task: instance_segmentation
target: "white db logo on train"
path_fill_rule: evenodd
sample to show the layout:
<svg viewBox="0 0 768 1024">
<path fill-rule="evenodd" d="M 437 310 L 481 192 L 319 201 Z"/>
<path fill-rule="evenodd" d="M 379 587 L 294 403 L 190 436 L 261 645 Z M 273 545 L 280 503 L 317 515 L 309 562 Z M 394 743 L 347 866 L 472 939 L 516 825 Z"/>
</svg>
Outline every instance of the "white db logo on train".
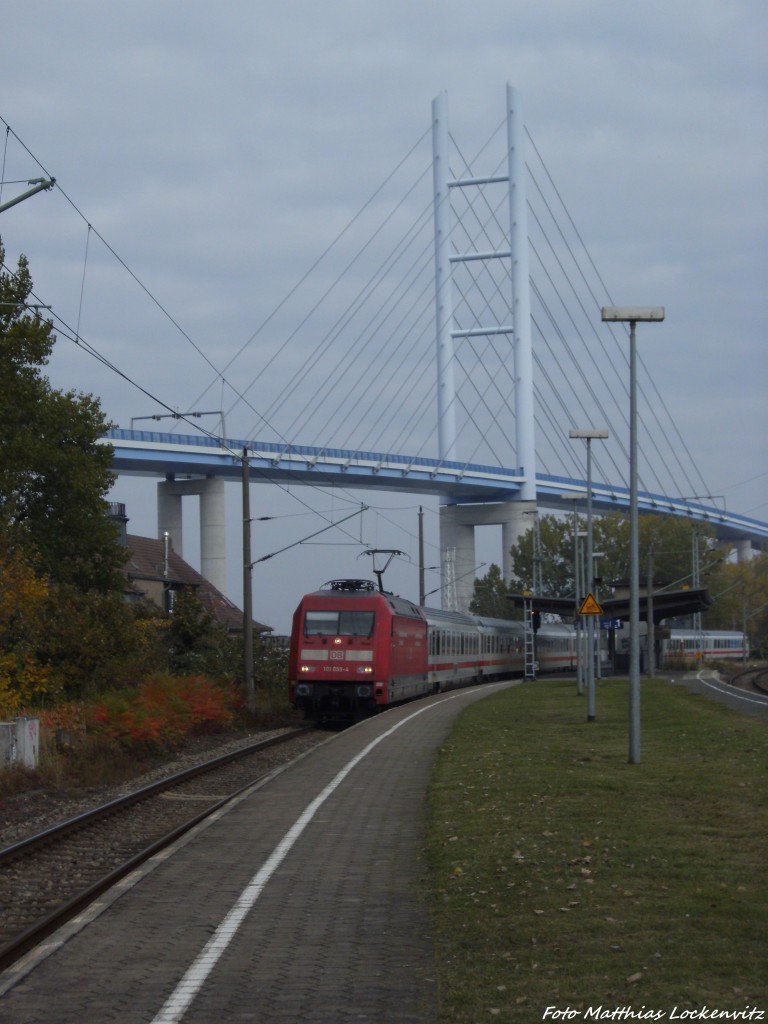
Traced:
<svg viewBox="0 0 768 1024">
<path fill-rule="evenodd" d="M 344 650 L 330 650 L 330 658 L 333 660 L 344 660 Z"/>
</svg>

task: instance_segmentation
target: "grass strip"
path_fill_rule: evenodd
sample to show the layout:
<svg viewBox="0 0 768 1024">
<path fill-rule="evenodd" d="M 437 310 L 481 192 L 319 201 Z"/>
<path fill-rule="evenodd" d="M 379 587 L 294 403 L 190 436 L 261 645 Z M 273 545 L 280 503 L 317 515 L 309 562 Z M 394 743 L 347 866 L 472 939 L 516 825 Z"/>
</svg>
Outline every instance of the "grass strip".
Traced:
<svg viewBox="0 0 768 1024">
<path fill-rule="evenodd" d="M 702 1007 L 730 1012 L 768 1005 L 768 907 L 764 877 L 768 844 L 768 724 L 689 693 L 683 686 L 655 680 L 642 682 L 642 761 L 628 765 L 627 681 L 609 680 L 598 682 L 596 723 L 586 723 L 585 698 L 577 696 L 573 681 L 549 680 L 522 684 L 469 706 L 440 750 L 429 794 L 430 829 L 426 847 L 428 899 L 433 907 L 440 1022 L 470 1024 L 494 1018 L 526 1024 L 545 1019 L 646 1019 L 701 1019 Z M 578 1011 L 570 1018 L 546 1013 L 548 1007 Z M 638 1016 L 615 1015 L 622 1006 Z M 673 1016 L 696 1009 L 700 1016 Z"/>
</svg>

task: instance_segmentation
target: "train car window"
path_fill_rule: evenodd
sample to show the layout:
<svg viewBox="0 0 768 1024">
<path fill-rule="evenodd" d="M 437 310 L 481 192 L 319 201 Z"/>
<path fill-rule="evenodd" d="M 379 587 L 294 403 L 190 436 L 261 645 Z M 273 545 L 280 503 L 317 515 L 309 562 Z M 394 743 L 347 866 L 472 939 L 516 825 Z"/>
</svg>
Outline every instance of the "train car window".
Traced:
<svg viewBox="0 0 768 1024">
<path fill-rule="evenodd" d="M 352 611 L 307 611 L 305 614 L 304 631 L 305 636 L 348 636 L 371 637 L 373 633 L 375 616 L 374 612 Z"/>
</svg>

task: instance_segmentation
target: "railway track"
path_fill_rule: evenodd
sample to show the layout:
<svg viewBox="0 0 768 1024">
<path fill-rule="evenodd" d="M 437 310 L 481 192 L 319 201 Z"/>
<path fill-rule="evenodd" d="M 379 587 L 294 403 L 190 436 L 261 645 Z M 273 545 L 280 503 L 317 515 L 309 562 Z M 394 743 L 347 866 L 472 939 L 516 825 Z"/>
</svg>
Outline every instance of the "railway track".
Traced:
<svg viewBox="0 0 768 1024">
<path fill-rule="evenodd" d="M 305 726 L 200 764 L 89 811 L 0 851 L 0 970 L 4 970 L 119 880 L 260 778 L 325 739 L 328 735 Z"/>
<path fill-rule="evenodd" d="M 753 667 L 736 673 L 727 681 L 732 685 L 737 688 L 750 691 L 755 691 L 768 696 L 768 668 L 764 667 Z"/>
</svg>

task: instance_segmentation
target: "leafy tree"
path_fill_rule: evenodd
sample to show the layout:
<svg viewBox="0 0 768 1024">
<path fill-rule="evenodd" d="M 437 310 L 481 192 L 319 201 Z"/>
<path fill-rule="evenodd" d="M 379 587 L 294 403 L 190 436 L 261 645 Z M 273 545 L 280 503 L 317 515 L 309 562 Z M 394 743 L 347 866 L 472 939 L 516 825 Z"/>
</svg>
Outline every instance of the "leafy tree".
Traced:
<svg viewBox="0 0 768 1024">
<path fill-rule="evenodd" d="M 239 672 L 242 665 L 241 643 L 228 635 L 226 629 L 219 624 L 205 610 L 190 587 L 185 587 L 176 596 L 168 635 L 169 641 L 168 665 L 171 672 L 180 675 L 205 673 L 216 679 L 230 679 Z"/>
<path fill-rule="evenodd" d="M 26 258 L 21 256 L 16 273 L 0 270 L 0 523 L 0 529 L 34 560 L 40 574 L 55 581 L 73 584 L 82 591 L 93 588 L 103 592 L 122 587 L 119 570 L 126 557 L 115 526 L 107 519 L 105 499 L 113 480 L 111 447 L 97 443 L 108 427 L 98 400 L 89 394 L 54 390 L 40 369 L 47 364 L 56 339 L 50 321 L 45 321 L 27 306 L 33 287 Z M 4 251 L 0 243 L 0 265 L 4 266 Z"/>
<path fill-rule="evenodd" d="M 519 618 L 522 613 L 520 609 L 515 609 L 506 596 L 511 591 L 504 582 L 501 570 L 498 565 L 492 563 L 485 577 L 475 580 L 473 598 L 470 604 L 470 611 L 477 615 L 503 619 Z"/>
<path fill-rule="evenodd" d="M 551 515 L 539 515 L 539 526 L 542 590 L 541 596 L 566 596 L 573 591 L 573 552 L 572 519 L 567 520 Z M 534 590 L 535 568 L 534 530 L 532 526 L 522 537 L 518 544 L 512 548 L 513 574 L 510 584 L 511 592 L 518 593 L 527 590 Z"/>
<path fill-rule="evenodd" d="M 140 606 L 129 606 L 119 592 L 80 591 L 71 583 L 51 584 L 46 609 L 46 628 L 38 644 L 38 656 L 51 673 L 49 691 L 54 698 L 80 699 L 91 698 L 104 691 L 136 686 L 146 674 L 166 666 L 160 642 L 150 645 L 145 642 L 147 612 Z"/>
<path fill-rule="evenodd" d="M 747 562 L 724 565 L 718 575 L 712 593 L 714 601 L 712 609 L 705 614 L 706 629 L 718 629 L 745 630 L 749 636 L 751 656 L 765 658 L 768 654 L 768 555 L 763 553 Z"/>
<path fill-rule="evenodd" d="M 50 670 L 41 663 L 38 654 L 39 642 L 45 631 L 45 607 L 48 596 L 48 584 L 38 577 L 20 553 L 11 549 L 0 539 L 0 719 L 14 716 L 22 706 L 38 699 L 47 692 L 50 684 Z"/>
<path fill-rule="evenodd" d="M 692 572 L 694 527 L 689 521 L 675 517 L 645 515 L 640 517 L 638 528 L 640 575 L 647 576 L 649 560 L 654 581 L 677 589 L 692 585 Z M 569 597 L 575 593 L 573 516 L 544 515 L 539 517 L 542 596 Z M 472 607 L 477 613 L 492 614 L 506 601 L 505 594 L 534 590 L 534 530 L 532 526 L 511 550 L 513 573 L 509 585 L 505 585 L 497 566 L 492 566 L 485 578 L 476 581 Z M 629 521 L 626 515 L 615 513 L 593 517 L 593 550 L 601 555 L 596 561 L 596 570 L 605 588 L 614 582 L 629 579 Z M 699 559 L 702 584 L 714 592 L 715 583 L 722 568 L 722 557 L 715 548 L 714 531 L 700 525 L 694 528 L 699 536 Z M 586 532 L 586 517 L 577 516 L 576 526 L 579 533 Z"/>
<path fill-rule="evenodd" d="M 645 515 L 640 517 L 638 527 L 639 556 L 641 577 L 646 577 L 649 553 L 652 557 L 653 579 L 675 587 L 690 586 L 692 581 L 693 525 L 688 521 L 680 518 Z M 562 520 L 551 514 L 540 517 L 540 537 L 543 590 L 544 595 L 568 596 L 574 593 L 574 561 L 573 516 Z M 612 514 L 593 517 L 593 551 L 598 552 L 597 571 L 606 584 L 629 578 L 629 518 L 622 514 Z M 511 586 L 514 591 L 533 588 L 533 529 L 529 529 L 512 551 L 514 570 Z M 710 528 L 698 526 L 700 567 L 703 574 L 711 572 L 721 559 L 714 548 L 714 533 Z M 579 516 L 576 523 L 579 532 L 586 532 L 586 518 Z"/>
<path fill-rule="evenodd" d="M 699 564 L 702 586 L 707 586 L 712 573 L 722 561 L 722 556 L 717 550 L 714 531 L 711 527 L 692 523 L 685 518 L 645 514 L 639 517 L 638 528 L 639 565 L 641 578 L 647 578 L 649 567 L 656 585 L 662 584 L 674 589 L 693 586 L 693 566 L 694 534 L 698 535 Z M 620 512 L 608 515 L 596 517 L 593 522 L 593 549 L 604 554 L 598 564 L 600 575 L 607 583 L 630 579 L 629 517 Z M 586 525 L 580 525 L 578 529 L 586 529 Z"/>
</svg>

